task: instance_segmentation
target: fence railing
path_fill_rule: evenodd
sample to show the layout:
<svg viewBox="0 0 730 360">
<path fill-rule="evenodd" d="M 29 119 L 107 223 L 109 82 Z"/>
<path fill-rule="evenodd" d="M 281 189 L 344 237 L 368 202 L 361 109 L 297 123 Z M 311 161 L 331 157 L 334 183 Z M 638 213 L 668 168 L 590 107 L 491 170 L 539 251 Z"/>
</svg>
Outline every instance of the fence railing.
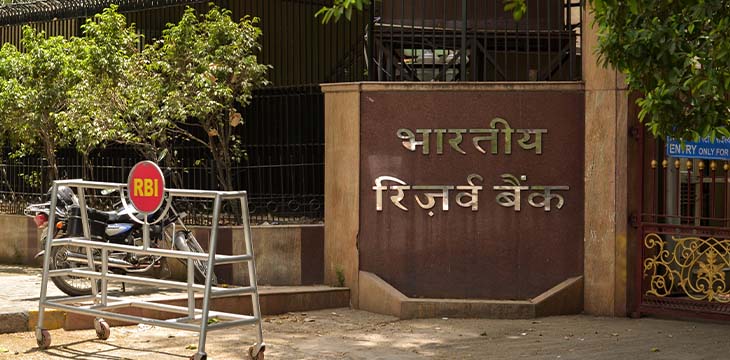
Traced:
<svg viewBox="0 0 730 360">
<path fill-rule="evenodd" d="M 369 70 L 370 80 L 377 81 L 567 81 L 580 80 L 582 0 L 527 0 L 527 11 L 519 21 L 514 20 L 511 12 L 504 12 L 502 0 L 385 0 L 372 2 L 373 21 L 368 36 L 372 40 L 369 44 Z"/>
<path fill-rule="evenodd" d="M 205 13 L 212 3 L 232 11 L 232 18 L 237 20 L 247 16 L 260 18 L 258 25 L 263 32 L 260 38 L 261 50 L 258 55 L 259 63 L 273 65 L 267 76 L 274 86 L 295 86 L 334 82 L 362 81 L 367 79 L 365 71 L 364 34 L 369 22 L 368 11 L 354 14 L 351 21 L 343 21 L 323 25 L 314 15 L 323 5 L 331 4 L 331 0 L 79 0 L 75 1 L 35 0 L 22 4 L 0 5 L 0 43 L 10 42 L 21 49 L 22 26 L 29 25 L 49 35 L 81 36 L 81 25 L 90 17 L 112 3 L 120 5 L 119 11 L 127 17 L 128 23 L 134 23 L 144 43 L 151 43 L 161 38 L 163 31 L 169 23 L 178 23 L 186 7 L 193 7 L 200 14 Z"/>
<path fill-rule="evenodd" d="M 323 115 L 323 95 L 316 86 L 257 90 L 253 100 L 244 113 L 245 122 L 238 129 L 246 155 L 242 162 L 234 166 L 232 178 L 234 189 L 248 191 L 252 221 L 256 223 L 308 223 L 321 221 L 323 216 L 324 170 L 323 165 L 324 131 L 321 119 Z M 0 159 L 0 212 L 20 215 L 27 204 L 47 200 L 45 194 L 50 185 L 48 164 L 45 159 L 34 155 L 14 160 L 6 156 Z M 90 180 L 109 182 L 125 182 L 131 167 L 143 158 L 129 148 L 116 145 L 95 153 L 90 158 L 93 167 L 84 169 L 82 157 L 70 148 L 59 151 L 57 158 L 60 177 L 65 179 L 86 178 Z M 175 164 L 164 169 L 176 177 L 177 181 L 167 180 L 171 187 L 199 189 L 219 189 L 214 164 L 206 149 L 200 147 L 174 146 L 171 153 L 175 160 Z M 209 211 L 202 205 L 193 202 L 176 206 L 188 213 L 187 223 L 206 225 L 209 221 Z M 114 201 L 108 197 L 98 197 L 96 205 L 109 208 Z M 236 222 L 231 213 L 222 218 L 227 222 Z"/>
<path fill-rule="evenodd" d="M 521 20 L 515 21 L 500 0 L 378 0 L 348 21 L 323 26 L 313 15 L 327 0 L 213 0 L 216 4 L 231 9 L 235 18 L 251 15 L 261 17 L 262 45 L 259 61 L 274 66 L 268 76 L 275 87 L 258 90 L 244 114 L 245 124 L 238 129 L 248 157 L 234 168 L 234 187 L 248 191 L 253 222 L 291 222 L 320 221 L 323 216 L 324 170 L 324 102 L 318 83 L 370 80 L 377 81 L 571 81 L 581 79 L 581 46 L 582 0 L 527 0 L 527 11 Z M 19 44 L 22 24 L 27 23 L 52 35 L 79 36 L 79 25 L 98 7 L 104 7 L 109 1 L 60 2 L 39 0 L 30 2 L 34 6 L 8 6 L 0 10 L 0 42 Z M 45 160 L 38 158 L 12 160 L 0 157 L 0 212 L 20 213 L 27 202 L 39 201 L 49 186 Z M 167 23 L 178 21 L 187 4 L 204 13 L 210 1 L 198 0 L 120 0 L 121 8 L 147 42 L 159 37 Z M 179 176 L 182 187 L 213 189 L 217 184 L 212 163 L 205 150 L 178 146 L 176 159 L 180 162 L 171 169 Z M 119 181 L 124 179 L 130 166 L 140 159 L 129 150 L 116 148 L 92 155 L 92 180 Z M 80 178 L 84 172 L 80 157 L 72 151 L 59 152 L 60 171 L 64 178 Z M 190 203 L 190 223 L 206 223 L 207 209 Z"/>
</svg>

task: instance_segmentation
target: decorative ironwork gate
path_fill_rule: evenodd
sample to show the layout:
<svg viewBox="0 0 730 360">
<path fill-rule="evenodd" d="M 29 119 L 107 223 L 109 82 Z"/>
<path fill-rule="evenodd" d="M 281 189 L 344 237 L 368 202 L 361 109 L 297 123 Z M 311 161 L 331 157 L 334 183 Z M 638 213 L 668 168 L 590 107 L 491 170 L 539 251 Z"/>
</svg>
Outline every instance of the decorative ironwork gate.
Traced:
<svg viewBox="0 0 730 360">
<path fill-rule="evenodd" d="M 667 156 L 665 139 L 655 139 L 646 133 L 641 139 L 641 168 L 639 180 L 641 186 L 640 208 L 642 213 L 637 216 L 638 244 L 636 293 L 638 312 L 643 313 L 698 317 L 730 320 L 730 180 L 730 162 L 725 160 L 676 157 Z"/>
</svg>

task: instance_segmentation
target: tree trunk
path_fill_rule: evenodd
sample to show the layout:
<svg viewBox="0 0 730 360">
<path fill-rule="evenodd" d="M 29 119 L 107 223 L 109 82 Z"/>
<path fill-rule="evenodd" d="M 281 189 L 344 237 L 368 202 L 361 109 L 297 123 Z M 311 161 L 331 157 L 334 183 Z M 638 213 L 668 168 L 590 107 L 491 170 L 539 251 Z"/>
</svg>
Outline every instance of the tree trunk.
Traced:
<svg viewBox="0 0 730 360">
<path fill-rule="evenodd" d="M 214 160 L 215 164 L 217 177 L 219 185 L 224 191 L 233 191 L 232 180 L 232 174 L 230 159 L 230 151 L 227 140 L 223 138 L 226 134 L 219 134 L 217 135 L 208 137 L 208 145 Z"/>
<path fill-rule="evenodd" d="M 165 148 L 168 150 L 167 155 L 164 159 L 165 166 L 171 170 L 178 166 L 172 149 L 169 145 L 165 144 Z M 177 171 L 171 171 L 170 175 L 172 184 L 175 188 L 182 189 L 183 185 L 182 179 L 180 173 Z"/>
<path fill-rule="evenodd" d="M 45 149 L 46 151 L 46 156 L 49 168 L 49 173 L 48 175 L 51 182 L 55 181 L 59 178 L 59 174 L 56 160 L 55 151 L 55 145 L 52 140 L 46 139 Z"/>
<path fill-rule="evenodd" d="M 82 178 L 89 181 L 93 180 L 93 165 L 90 160 L 90 158 L 88 154 L 88 152 L 82 152 Z"/>
<path fill-rule="evenodd" d="M 212 151 L 215 164 L 217 178 L 220 188 L 225 191 L 232 191 L 233 189 L 231 177 L 231 172 L 230 165 L 224 159 L 224 154 L 219 153 L 218 148 Z"/>
</svg>

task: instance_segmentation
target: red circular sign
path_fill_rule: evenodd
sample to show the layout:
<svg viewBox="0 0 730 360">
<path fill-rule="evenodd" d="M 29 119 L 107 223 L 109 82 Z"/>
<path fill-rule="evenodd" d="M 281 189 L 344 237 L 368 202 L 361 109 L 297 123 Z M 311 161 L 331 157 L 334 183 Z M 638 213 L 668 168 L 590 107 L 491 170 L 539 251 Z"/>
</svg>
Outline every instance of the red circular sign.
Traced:
<svg viewBox="0 0 730 360">
<path fill-rule="evenodd" d="M 156 164 L 150 161 L 143 161 L 136 164 L 129 173 L 128 182 L 127 182 L 129 198 L 134 208 L 141 213 L 147 214 L 156 212 L 162 205 L 165 186 L 165 181 L 161 170 Z"/>
</svg>

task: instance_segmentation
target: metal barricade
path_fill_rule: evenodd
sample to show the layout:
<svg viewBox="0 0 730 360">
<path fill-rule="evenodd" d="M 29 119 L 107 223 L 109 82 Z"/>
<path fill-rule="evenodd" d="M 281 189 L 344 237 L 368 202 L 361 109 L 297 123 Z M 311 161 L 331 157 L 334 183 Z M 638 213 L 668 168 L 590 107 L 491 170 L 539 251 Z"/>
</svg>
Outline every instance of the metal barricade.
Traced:
<svg viewBox="0 0 730 360">
<path fill-rule="evenodd" d="M 75 187 L 78 197 L 84 237 L 66 237 L 54 239 L 54 226 L 49 225 L 44 258 L 36 337 L 39 348 L 44 349 L 51 345 L 50 333 L 43 328 L 44 314 L 46 307 L 95 317 L 94 324 L 98 338 L 105 339 L 109 337 L 110 329 L 104 318 L 198 332 L 200 332 L 198 350 L 190 359 L 206 359 L 205 347 L 208 331 L 252 324 L 257 326 L 257 342 L 248 349 L 247 355 L 253 359 L 262 359 L 265 348 L 263 337 L 253 249 L 249 219 L 247 195 L 245 191 L 210 191 L 175 189 L 165 189 L 167 204 L 159 218 L 163 218 L 170 209 L 174 198 L 212 199 L 213 203 L 212 226 L 207 253 L 158 248 L 150 246 L 150 225 L 144 220 L 142 246 L 120 244 L 91 240 L 85 190 L 90 189 L 103 190 L 116 189 L 125 208 L 129 208 L 125 199 L 126 184 L 97 182 L 78 180 L 62 180 L 53 182 L 50 209 L 55 209 L 57 204 L 57 194 L 59 186 Z M 186 260 L 187 267 L 187 282 L 156 279 L 129 275 L 114 274 L 109 272 L 109 251 L 120 251 L 141 255 L 159 256 Z M 110 281 L 163 287 L 187 290 L 188 307 L 168 305 L 139 300 L 108 296 L 108 285 Z M 246 253 L 237 255 L 215 254 L 219 240 L 218 232 L 222 203 L 226 200 L 240 201 L 241 224 L 245 242 Z M 75 276 L 89 279 L 92 292 L 90 296 L 65 297 L 51 300 L 47 299 L 47 288 L 49 279 L 56 276 Z M 249 287 L 225 288 L 213 286 L 212 277 L 216 265 L 233 264 L 243 262 L 248 263 Z M 86 249 L 88 267 L 50 270 L 51 249 L 57 246 L 73 246 Z M 211 299 L 218 297 L 245 294 L 252 296 L 253 316 L 210 311 Z M 110 311 L 122 308 L 140 308 L 182 314 L 179 318 L 163 320 L 117 313 Z M 194 260 L 208 261 L 204 285 L 195 284 L 194 279 Z M 196 309 L 194 295 L 197 291 L 204 294 L 202 308 Z M 50 211 L 48 224 L 55 224 L 56 216 L 55 211 Z M 208 321 L 213 317 L 220 321 Z"/>
</svg>

